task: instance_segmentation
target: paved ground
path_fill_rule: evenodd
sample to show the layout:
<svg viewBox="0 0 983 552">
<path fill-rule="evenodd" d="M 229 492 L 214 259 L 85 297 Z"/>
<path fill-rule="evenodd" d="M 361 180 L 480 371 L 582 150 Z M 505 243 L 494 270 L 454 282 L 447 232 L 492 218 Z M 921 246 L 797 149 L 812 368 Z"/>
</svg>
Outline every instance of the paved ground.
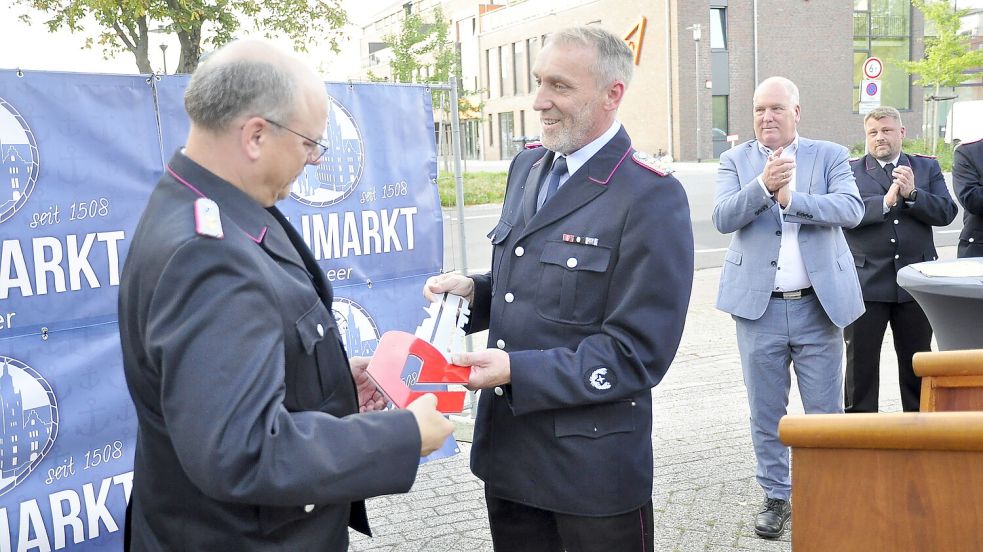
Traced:
<svg viewBox="0 0 983 552">
<path fill-rule="evenodd" d="M 655 535 L 657 551 L 791 551 L 789 532 L 779 541 L 757 539 L 751 524 L 754 512 L 763 497 L 753 477 L 754 461 L 749 432 L 748 411 L 731 318 L 713 308 L 720 271 L 716 268 L 697 271 L 692 299 L 682 343 L 674 363 L 664 381 L 654 389 L 654 480 Z M 421 466 L 415 486 L 408 494 L 374 499 L 368 502 L 376 536 L 372 539 L 353 534 L 351 551 L 398 552 L 492 551 L 480 482 L 468 470 L 469 445 L 462 443 L 462 454 Z M 894 350 L 884 348 L 882 366 L 881 410 L 900 411 Z M 793 385 L 790 412 L 801 413 L 800 399 Z M 941 258 L 955 258 L 954 247 L 940 248 Z"/>
</svg>

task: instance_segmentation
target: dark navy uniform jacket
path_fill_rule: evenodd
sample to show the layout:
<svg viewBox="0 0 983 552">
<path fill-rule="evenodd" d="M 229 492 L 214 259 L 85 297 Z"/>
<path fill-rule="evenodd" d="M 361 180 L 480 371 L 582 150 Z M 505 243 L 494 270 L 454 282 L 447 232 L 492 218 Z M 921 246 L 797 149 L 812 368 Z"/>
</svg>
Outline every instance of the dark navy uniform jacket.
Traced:
<svg viewBox="0 0 983 552">
<path fill-rule="evenodd" d="M 973 142 L 963 143 L 955 149 L 952 174 L 953 178 L 953 189 L 964 209 L 963 228 L 957 250 L 958 257 L 983 257 L 983 140 Z"/>
<path fill-rule="evenodd" d="M 347 551 L 347 525 L 368 532 L 363 497 L 409 490 L 419 462 L 420 436 L 412 413 L 405 411 L 354 416 L 358 397 L 331 309 L 332 290 L 299 236 L 276 208 L 265 209 L 239 190 L 177 152 L 151 196 L 129 250 L 119 291 L 119 322 L 126 380 L 139 417 L 131 503 L 132 525 L 127 537 L 132 550 Z M 195 202 L 202 195 L 217 202 L 225 238 L 218 239 L 196 233 Z"/>
<path fill-rule="evenodd" d="M 948 190 L 938 162 L 935 158 L 902 153 L 897 164 L 909 166 L 913 172 L 917 191 L 915 202 L 908 202 L 901 198 L 886 214 L 882 213 L 884 198 L 891 184 L 886 173 L 876 159 L 868 154 L 850 162 L 860 194 L 865 206 L 864 218 L 855 228 L 843 230 L 853 255 L 864 300 L 875 302 L 907 302 L 913 300 L 912 296 L 897 283 L 897 271 L 910 264 L 938 259 L 933 236 L 933 226 L 946 226 L 954 220 L 958 209 Z"/>
<path fill-rule="evenodd" d="M 489 329 L 489 345 L 510 352 L 511 384 L 481 392 L 471 459 L 472 471 L 486 483 L 489 494 L 547 510 L 584 516 L 607 516 L 634 510 L 650 500 L 653 480 L 651 388 L 661 381 L 676 353 L 690 297 L 694 265 L 693 238 L 687 199 L 681 184 L 672 176 L 662 176 L 634 160 L 629 136 L 622 127 L 616 136 L 565 182 L 540 211 L 536 212 L 537 190 L 552 165 L 554 154 L 544 148 L 522 150 L 512 162 L 501 219 L 490 236 L 494 245 L 492 271 L 477 278 L 470 331 Z"/>
</svg>

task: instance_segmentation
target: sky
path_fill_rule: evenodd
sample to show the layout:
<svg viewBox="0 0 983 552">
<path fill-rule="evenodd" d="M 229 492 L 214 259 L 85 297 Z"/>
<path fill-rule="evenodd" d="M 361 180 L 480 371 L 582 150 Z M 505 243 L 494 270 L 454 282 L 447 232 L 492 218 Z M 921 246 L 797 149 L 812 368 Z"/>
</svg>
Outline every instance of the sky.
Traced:
<svg viewBox="0 0 983 552">
<path fill-rule="evenodd" d="M 1 0 L 7 5 L 6 16 L 0 18 L 0 69 L 9 69 L 136 74 L 138 69 L 131 53 L 125 52 L 110 60 L 104 59 L 101 48 L 88 49 L 82 48 L 87 34 L 73 34 L 65 30 L 50 34 L 43 23 L 45 15 L 21 5 L 9 6 L 11 0 Z M 301 54 L 326 80 L 344 80 L 355 75 L 359 65 L 359 40 L 362 29 L 357 25 L 351 25 L 344 34 L 348 38 L 341 41 L 342 53 L 337 55 L 329 52 L 321 54 Z M 150 58 L 153 69 L 162 72 L 164 60 L 159 44 L 166 44 L 166 62 L 169 73 L 176 68 L 180 47 L 176 36 L 157 34 L 151 36 Z M 352 21 L 363 22 L 391 2 L 385 0 L 341 0 Z M 29 11 L 33 14 L 33 25 L 24 24 L 11 15 L 19 15 Z M 284 41 L 282 46 L 290 48 L 289 42 Z M 328 47 L 324 46 L 320 49 L 325 52 Z"/>
</svg>

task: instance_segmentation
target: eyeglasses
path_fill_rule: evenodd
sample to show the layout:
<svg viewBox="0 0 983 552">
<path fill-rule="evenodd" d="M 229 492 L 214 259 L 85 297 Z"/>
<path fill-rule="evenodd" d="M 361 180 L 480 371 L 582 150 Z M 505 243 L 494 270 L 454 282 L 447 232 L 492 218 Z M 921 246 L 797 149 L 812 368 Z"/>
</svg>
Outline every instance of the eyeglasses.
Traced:
<svg viewBox="0 0 983 552">
<path fill-rule="evenodd" d="M 295 131 L 288 127 L 272 120 L 263 118 L 263 120 L 272 125 L 289 132 L 303 139 L 307 142 L 308 152 L 308 162 L 315 163 L 321 159 L 327 151 L 329 147 L 320 140 L 317 140 Z"/>
</svg>

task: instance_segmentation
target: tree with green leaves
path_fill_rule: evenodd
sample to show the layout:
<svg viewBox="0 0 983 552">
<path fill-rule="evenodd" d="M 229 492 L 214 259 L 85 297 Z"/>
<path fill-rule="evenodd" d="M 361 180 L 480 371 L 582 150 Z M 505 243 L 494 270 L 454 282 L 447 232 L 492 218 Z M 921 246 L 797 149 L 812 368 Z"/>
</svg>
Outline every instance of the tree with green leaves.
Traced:
<svg viewBox="0 0 983 552">
<path fill-rule="evenodd" d="M 13 0 L 18 4 L 40 11 L 48 18 L 44 23 L 51 32 L 64 28 L 86 36 L 85 47 L 102 46 L 105 58 L 110 59 L 123 52 L 132 53 L 140 73 L 153 73 L 148 53 L 151 33 L 173 33 L 178 37 L 181 47 L 177 69 L 178 73 L 192 73 L 200 62 L 203 42 L 214 49 L 249 31 L 261 32 L 265 37 L 288 36 L 297 50 L 306 52 L 308 46 L 326 38 L 332 51 L 338 51 L 337 30 L 347 23 L 347 14 L 340 6 L 340 0 L 224 0 L 217 2 L 202 0 Z M 32 13 L 20 15 L 21 20 L 30 23 Z M 85 28 L 88 22 L 94 23 L 94 28 Z M 252 21 L 251 28 L 242 21 Z"/>
<path fill-rule="evenodd" d="M 926 21 L 933 25 L 936 33 L 934 37 L 926 37 L 923 59 L 916 61 L 901 61 L 901 65 L 907 73 L 920 75 L 915 83 L 934 90 L 931 98 L 931 146 L 934 152 L 937 146 L 936 113 L 941 87 L 956 87 L 968 79 L 965 70 L 983 67 L 983 50 L 972 50 L 969 36 L 960 34 L 961 18 L 969 13 L 969 9 L 955 10 L 950 0 L 912 0 L 912 4 L 922 13 Z"/>
<path fill-rule="evenodd" d="M 448 83 L 451 76 L 456 76 L 458 83 L 458 110 L 462 120 L 470 117 L 481 109 L 481 104 L 472 102 L 468 98 L 478 92 L 464 90 L 461 81 L 459 57 L 456 47 L 450 39 L 450 25 L 441 8 L 437 6 L 433 10 L 430 22 L 419 12 L 406 13 L 399 32 L 384 36 L 383 41 L 393 54 L 389 64 L 393 82 L 403 82 Z M 450 116 L 449 93 L 436 90 L 433 95 L 434 105 L 442 116 Z M 446 144 L 443 121 L 438 121 L 438 145 Z M 370 80 L 383 80 L 370 73 Z M 426 77 L 422 73 L 424 69 L 428 69 Z"/>
</svg>

